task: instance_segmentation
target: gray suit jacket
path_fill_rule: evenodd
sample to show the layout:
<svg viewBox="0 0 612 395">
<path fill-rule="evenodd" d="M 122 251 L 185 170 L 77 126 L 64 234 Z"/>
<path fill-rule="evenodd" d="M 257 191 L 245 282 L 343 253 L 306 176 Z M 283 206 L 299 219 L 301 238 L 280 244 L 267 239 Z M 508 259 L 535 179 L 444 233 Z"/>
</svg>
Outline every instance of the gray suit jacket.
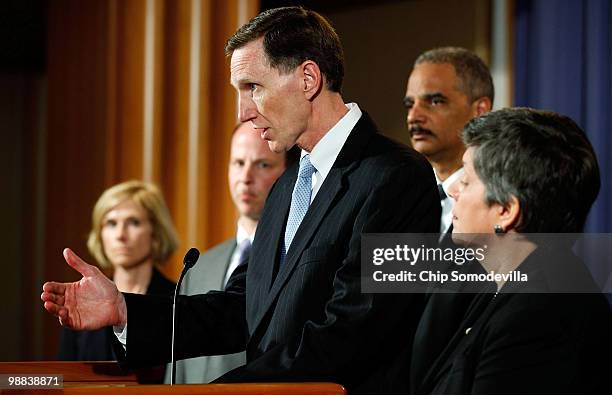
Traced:
<svg viewBox="0 0 612 395">
<path fill-rule="evenodd" d="M 236 247 L 236 242 L 234 237 L 214 247 L 201 256 L 196 264 L 186 275 L 183 281 L 181 294 L 190 295 L 202 294 L 214 290 L 222 290 L 224 286 L 224 279 L 233 253 Z M 229 371 L 244 364 L 246 359 L 245 351 L 232 354 L 193 358 L 177 361 L 176 372 L 176 384 L 184 384 L 209 383 Z M 170 383 L 171 365 L 166 371 L 165 383 Z"/>
</svg>

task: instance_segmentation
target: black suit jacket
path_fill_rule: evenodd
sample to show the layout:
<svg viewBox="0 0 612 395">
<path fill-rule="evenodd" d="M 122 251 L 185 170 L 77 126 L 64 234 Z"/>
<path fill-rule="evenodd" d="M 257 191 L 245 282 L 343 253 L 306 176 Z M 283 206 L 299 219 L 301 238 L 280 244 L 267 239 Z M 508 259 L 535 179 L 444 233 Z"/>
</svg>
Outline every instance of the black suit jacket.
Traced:
<svg viewBox="0 0 612 395">
<path fill-rule="evenodd" d="M 417 386 L 421 385 L 425 376 L 455 334 L 476 295 L 484 290 L 495 289 L 495 283 L 469 283 L 447 282 L 443 284 L 432 281 L 429 285 L 425 300 L 425 307 L 416 329 L 411 357 L 410 381 L 411 385 L 411 393 L 415 393 Z M 448 275 L 455 270 L 464 274 L 470 273 L 481 274 L 487 274 L 478 261 L 473 260 L 459 266 L 452 263 L 442 262 L 435 263 Z M 439 247 L 443 249 L 452 248 L 464 248 L 453 243 L 452 236 L 453 224 L 440 240 Z"/>
<path fill-rule="evenodd" d="M 427 325 L 426 321 L 441 323 L 444 317 L 450 316 L 449 325 L 456 325 L 453 334 L 446 345 L 432 359 L 429 350 L 415 348 L 412 358 L 422 368 L 412 372 L 412 394 L 419 394 L 571 394 L 604 393 L 604 383 L 610 366 L 602 362 L 612 356 L 610 310 L 602 294 L 559 294 L 569 286 L 555 282 L 561 277 L 577 284 L 585 284 L 595 292 L 595 286 L 584 265 L 571 252 L 538 248 L 517 269 L 529 276 L 529 282 L 509 284 L 496 296 L 489 292 L 474 297 L 461 320 L 449 315 L 450 309 L 465 307 L 459 304 L 466 299 L 430 298 L 427 308 L 433 313 L 424 316 L 419 326 Z M 570 276 L 549 275 L 556 271 L 566 271 Z M 441 331 L 431 334 L 439 337 L 432 343 L 439 345 Z M 432 362 L 423 370 L 423 361 Z"/>
<path fill-rule="evenodd" d="M 294 165 L 280 177 L 270 193 L 257 229 L 249 263 L 235 272 L 226 291 L 181 298 L 178 303 L 180 325 L 176 350 L 179 359 L 206 354 L 235 352 L 247 348 L 247 364 L 221 377 L 220 382 L 303 381 L 326 380 L 343 384 L 353 393 L 407 393 L 409 357 L 412 335 L 422 309 L 422 295 L 362 294 L 360 287 L 361 233 L 405 232 L 434 233 L 439 229 L 440 205 L 432 167 L 418 153 L 377 133 L 371 120 L 364 114 L 353 130 L 312 203 L 297 232 L 283 266 L 278 269 L 279 253 L 298 167 Z M 128 317 L 127 361 L 136 364 L 169 359 L 169 347 L 155 347 L 170 342 L 171 301 L 127 294 Z M 156 321 L 161 323 L 151 330 Z"/>
</svg>

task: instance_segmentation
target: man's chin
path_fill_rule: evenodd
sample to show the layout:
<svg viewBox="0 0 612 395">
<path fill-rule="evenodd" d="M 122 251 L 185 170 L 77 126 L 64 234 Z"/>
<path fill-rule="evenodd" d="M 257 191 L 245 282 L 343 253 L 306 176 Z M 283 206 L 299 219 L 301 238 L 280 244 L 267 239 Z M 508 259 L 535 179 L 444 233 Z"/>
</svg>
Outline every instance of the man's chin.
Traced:
<svg viewBox="0 0 612 395">
<path fill-rule="evenodd" d="M 249 220 L 257 221 L 260 219 L 261 213 L 263 210 L 263 206 L 258 206 L 252 205 L 254 206 L 244 207 L 244 206 L 239 209 L 239 216 L 242 218 L 251 219 Z"/>
<path fill-rule="evenodd" d="M 423 155 L 428 156 L 435 154 L 437 152 L 434 146 L 431 145 L 430 142 L 422 140 L 416 140 L 418 141 L 411 140 L 412 147 L 418 152 Z"/>
<path fill-rule="evenodd" d="M 276 141 L 268 141 L 268 145 L 271 151 L 278 154 L 286 152 L 287 150 L 283 145 Z"/>
</svg>

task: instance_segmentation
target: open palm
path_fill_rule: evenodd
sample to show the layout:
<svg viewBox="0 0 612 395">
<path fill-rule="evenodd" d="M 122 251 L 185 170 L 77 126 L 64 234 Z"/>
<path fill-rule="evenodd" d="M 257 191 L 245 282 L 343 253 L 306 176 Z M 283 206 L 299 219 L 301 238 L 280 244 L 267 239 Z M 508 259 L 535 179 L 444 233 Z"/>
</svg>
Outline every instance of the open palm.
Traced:
<svg viewBox="0 0 612 395">
<path fill-rule="evenodd" d="M 75 330 L 87 330 L 96 329 L 110 325 L 125 325 L 127 320 L 126 308 L 123 296 L 118 290 L 113 282 L 106 277 L 97 267 L 88 264 L 69 249 L 64 249 L 64 257 L 68 264 L 80 273 L 83 277 L 78 282 L 66 283 L 48 282 L 43 285 L 43 291 L 41 298 L 47 311 L 59 318 L 61 324 Z"/>
</svg>

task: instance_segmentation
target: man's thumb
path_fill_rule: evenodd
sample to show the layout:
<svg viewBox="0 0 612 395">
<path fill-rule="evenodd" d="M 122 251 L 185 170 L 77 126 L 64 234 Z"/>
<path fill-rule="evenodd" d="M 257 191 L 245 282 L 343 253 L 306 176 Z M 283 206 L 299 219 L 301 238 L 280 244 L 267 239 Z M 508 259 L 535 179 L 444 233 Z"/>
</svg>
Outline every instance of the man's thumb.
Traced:
<svg viewBox="0 0 612 395">
<path fill-rule="evenodd" d="M 65 248 L 63 251 L 63 255 L 67 263 L 85 277 L 92 276 L 95 274 L 95 267 L 88 264 L 84 261 L 69 248 Z"/>
</svg>

